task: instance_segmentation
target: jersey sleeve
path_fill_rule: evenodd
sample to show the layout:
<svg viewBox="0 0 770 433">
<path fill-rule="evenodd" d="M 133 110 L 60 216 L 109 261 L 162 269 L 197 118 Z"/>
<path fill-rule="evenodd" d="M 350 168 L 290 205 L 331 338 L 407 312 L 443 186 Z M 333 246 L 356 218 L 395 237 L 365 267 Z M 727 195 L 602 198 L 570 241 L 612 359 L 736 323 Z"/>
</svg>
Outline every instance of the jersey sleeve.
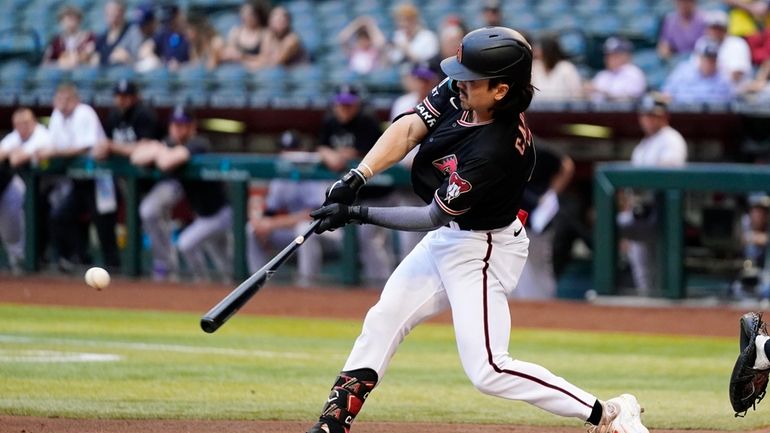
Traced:
<svg viewBox="0 0 770 433">
<path fill-rule="evenodd" d="M 496 180 L 502 175 L 487 160 L 478 158 L 464 163 L 448 176 L 434 194 L 434 199 L 444 212 L 453 216 L 459 216 L 469 211 L 478 198 L 487 195 L 492 190 Z"/>
<path fill-rule="evenodd" d="M 452 86 L 452 81 L 447 78 L 432 89 L 430 93 L 411 110 L 401 115 L 416 113 L 430 130 L 436 127 L 440 117 L 448 111 L 457 108 L 452 105 L 452 98 L 457 95 Z"/>
</svg>

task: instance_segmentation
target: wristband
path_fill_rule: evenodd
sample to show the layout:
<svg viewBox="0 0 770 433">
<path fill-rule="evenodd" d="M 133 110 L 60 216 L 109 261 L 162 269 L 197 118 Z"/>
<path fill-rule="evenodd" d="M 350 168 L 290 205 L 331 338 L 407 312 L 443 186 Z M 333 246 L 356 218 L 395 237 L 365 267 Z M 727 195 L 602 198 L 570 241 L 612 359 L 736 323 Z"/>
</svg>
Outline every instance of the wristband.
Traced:
<svg viewBox="0 0 770 433">
<path fill-rule="evenodd" d="M 369 172 L 369 176 L 366 177 L 370 178 L 374 176 L 374 172 L 373 171 L 369 165 L 363 162 L 362 162 L 359 164 L 359 168 L 365 169 Z"/>
</svg>

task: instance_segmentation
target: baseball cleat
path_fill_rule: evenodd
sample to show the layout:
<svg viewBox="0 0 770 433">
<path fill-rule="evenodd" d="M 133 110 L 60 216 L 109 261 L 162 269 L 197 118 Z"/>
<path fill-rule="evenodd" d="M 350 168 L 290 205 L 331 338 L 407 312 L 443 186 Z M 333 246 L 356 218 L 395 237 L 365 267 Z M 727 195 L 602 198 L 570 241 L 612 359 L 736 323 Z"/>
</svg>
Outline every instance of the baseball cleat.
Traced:
<svg viewBox="0 0 770 433">
<path fill-rule="evenodd" d="M 331 426 L 325 422 L 320 421 L 310 428 L 307 433 L 348 433 L 348 431 L 341 426 Z"/>
<path fill-rule="evenodd" d="M 620 396 L 609 400 L 603 403 L 604 411 L 599 425 L 592 426 L 588 429 L 588 433 L 649 433 L 649 430 L 641 423 L 641 413 L 645 411 L 639 404 L 636 398 L 630 394 L 623 394 Z"/>
</svg>

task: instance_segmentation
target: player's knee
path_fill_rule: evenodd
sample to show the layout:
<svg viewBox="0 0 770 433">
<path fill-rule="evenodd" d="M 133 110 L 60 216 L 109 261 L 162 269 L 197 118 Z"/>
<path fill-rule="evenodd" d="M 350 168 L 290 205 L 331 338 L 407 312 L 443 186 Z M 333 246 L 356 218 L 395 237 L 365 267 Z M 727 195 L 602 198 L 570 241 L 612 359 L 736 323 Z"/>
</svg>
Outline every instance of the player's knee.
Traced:
<svg viewBox="0 0 770 433">
<path fill-rule="evenodd" d="M 475 388 L 482 393 L 489 395 L 496 395 L 499 391 L 498 378 L 499 380 L 499 373 L 494 370 L 491 366 L 487 366 L 478 370 L 473 374 L 468 376 Z"/>
<path fill-rule="evenodd" d="M 177 242 L 177 247 L 180 253 L 184 255 L 188 255 L 197 247 L 197 243 L 193 241 L 192 237 L 181 235 Z"/>
</svg>

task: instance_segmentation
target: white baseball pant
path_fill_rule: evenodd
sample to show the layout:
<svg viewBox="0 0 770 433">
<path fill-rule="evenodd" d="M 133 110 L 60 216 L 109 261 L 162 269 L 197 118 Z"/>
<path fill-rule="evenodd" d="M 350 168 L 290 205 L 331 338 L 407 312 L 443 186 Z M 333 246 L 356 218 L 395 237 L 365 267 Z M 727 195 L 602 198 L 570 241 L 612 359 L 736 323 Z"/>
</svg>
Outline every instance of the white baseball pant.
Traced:
<svg viewBox="0 0 770 433">
<path fill-rule="evenodd" d="M 597 398 L 538 365 L 514 359 L 509 356 L 510 314 L 507 297 L 515 288 L 527 257 L 529 240 L 520 222 L 516 221 L 507 228 L 491 232 L 462 231 L 455 228 L 443 227 L 428 234 L 396 269 L 389 279 L 377 304 L 370 309 L 365 319 L 362 330 L 343 369 L 347 371 L 363 368 L 373 368 L 382 378 L 396 349 L 413 327 L 447 308 L 451 308 L 459 355 L 465 372 L 473 384 L 483 393 L 513 400 L 521 400 L 558 415 L 587 420 Z"/>
</svg>

